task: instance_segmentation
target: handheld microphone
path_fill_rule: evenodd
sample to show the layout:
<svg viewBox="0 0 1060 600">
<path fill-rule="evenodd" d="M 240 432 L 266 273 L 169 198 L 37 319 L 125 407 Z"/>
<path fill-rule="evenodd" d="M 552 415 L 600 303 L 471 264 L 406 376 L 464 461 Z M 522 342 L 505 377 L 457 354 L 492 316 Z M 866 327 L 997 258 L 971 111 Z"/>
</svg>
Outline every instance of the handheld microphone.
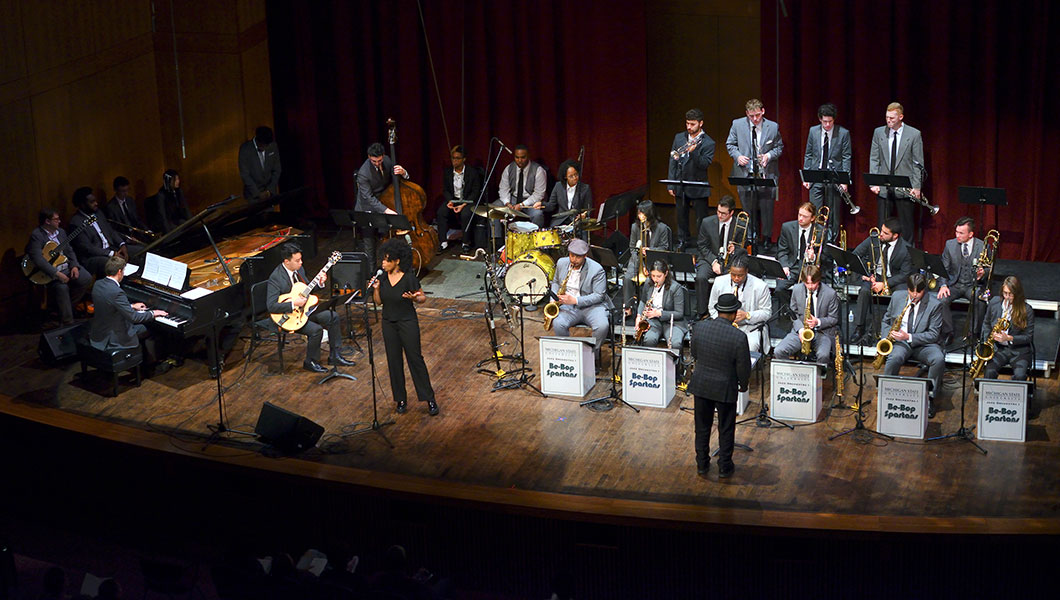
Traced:
<svg viewBox="0 0 1060 600">
<path fill-rule="evenodd" d="M 379 269 L 375 275 L 369 281 L 367 285 L 368 288 L 371 288 L 384 273 L 383 269 Z"/>
</svg>

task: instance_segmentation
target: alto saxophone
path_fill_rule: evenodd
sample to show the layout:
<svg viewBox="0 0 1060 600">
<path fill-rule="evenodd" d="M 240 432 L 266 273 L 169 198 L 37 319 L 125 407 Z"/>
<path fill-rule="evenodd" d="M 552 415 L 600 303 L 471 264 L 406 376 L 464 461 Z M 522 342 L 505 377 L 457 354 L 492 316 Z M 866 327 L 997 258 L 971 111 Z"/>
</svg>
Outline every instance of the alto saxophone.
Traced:
<svg viewBox="0 0 1060 600">
<path fill-rule="evenodd" d="M 807 289 L 807 294 L 806 305 L 803 324 L 805 326 L 800 330 L 799 335 L 801 342 L 801 351 L 803 355 L 810 356 L 812 343 L 815 337 L 815 332 L 807 324 L 811 316 L 811 293 Z"/>
<path fill-rule="evenodd" d="M 887 336 L 883 337 L 877 342 L 876 349 L 877 355 L 873 363 L 874 368 L 879 369 L 883 367 L 887 356 L 893 351 L 893 343 L 889 336 L 901 329 L 901 325 L 905 315 L 912 303 L 908 302 L 892 324 L 891 328 Z"/>
<path fill-rule="evenodd" d="M 974 380 L 981 376 L 987 363 L 993 358 L 995 347 L 994 335 L 1008 329 L 1010 325 L 1010 321 L 1005 316 L 1001 316 L 995 323 L 991 331 L 986 340 L 977 345 L 975 351 L 975 358 L 969 372 L 970 377 Z"/>
<path fill-rule="evenodd" d="M 560 309 L 558 302 L 554 300 L 545 305 L 543 312 L 543 326 L 546 331 L 552 331 L 552 321 L 559 315 Z M 562 282 L 558 290 L 557 296 L 565 294 L 568 281 L 574 269 L 568 264 L 568 271 Z"/>
<path fill-rule="evenodd" d="M 645 305 L 644 309 L 640 315 L 636 325 L 636 329 L 634 335 L 634 343 L 640 343 L 643 337 L 650 328 L 650 324 L 649 320 L 646 316 L 647 312 L 653 310 L 653 297 L 649 297 Z"/>
</svg>

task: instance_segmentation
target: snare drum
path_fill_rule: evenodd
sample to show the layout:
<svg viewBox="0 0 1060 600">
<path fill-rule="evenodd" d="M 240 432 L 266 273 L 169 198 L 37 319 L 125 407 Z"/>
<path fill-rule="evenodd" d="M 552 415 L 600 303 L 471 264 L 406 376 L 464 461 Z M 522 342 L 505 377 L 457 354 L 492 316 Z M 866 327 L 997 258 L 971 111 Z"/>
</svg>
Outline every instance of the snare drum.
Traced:
<svg viewBox="0 0 1060 600">
<path fill-rule="evenodd" d="M 555 261 L 548 255 L 538 250 L 532 250 L 521 256 L 509 266 L 504 276 L 504 286 L 506 291 L 524 305 L 536 304 L 547 297 L 547 292 L 555 272 Z M 516 296 L 516 294 L 532 294 L 529 296 Z"/>
<path fill-rule="evenodd" d="M 520 257 L 524 254 L 535 248 L 534 243 L 533 235 L 539 228 L 537 225 L 530 222 L 513 222 L 508 225 L 505 243 L 506 256 L 510 259 Z"/>
<path fill-rule="evenodd" d="M 562 243 L 561 234 L 559 228 L 550 228 L 533 232 L 533 247 L 539 249 L 560 247 Z"/>
</svg>

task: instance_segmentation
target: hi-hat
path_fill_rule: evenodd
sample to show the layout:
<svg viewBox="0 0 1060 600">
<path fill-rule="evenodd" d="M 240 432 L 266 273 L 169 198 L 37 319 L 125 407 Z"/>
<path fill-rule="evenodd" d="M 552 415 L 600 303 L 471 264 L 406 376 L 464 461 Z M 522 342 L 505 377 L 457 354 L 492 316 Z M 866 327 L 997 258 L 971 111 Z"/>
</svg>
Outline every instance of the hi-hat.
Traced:
<svg viewBox="0 0 1060 600">
<path fill-rule="evenodd" d="M 481 217 L 492 219 L 503 219 L 513 217 L 520 217 L 529 218 L 529 215 L 521 211 L 504 206 L 499 207 L 485 206 L 480 206 L 474 209 L 475 214 Z"/>
</svg>

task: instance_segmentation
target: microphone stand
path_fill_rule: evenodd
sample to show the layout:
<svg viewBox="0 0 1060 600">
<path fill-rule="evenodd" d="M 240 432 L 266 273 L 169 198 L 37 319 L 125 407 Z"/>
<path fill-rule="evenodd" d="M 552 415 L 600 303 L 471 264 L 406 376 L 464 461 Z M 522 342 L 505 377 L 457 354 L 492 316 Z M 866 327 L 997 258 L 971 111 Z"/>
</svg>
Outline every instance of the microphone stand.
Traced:
<svg viewBox="0 0 1060 600">
<path fill-rule="evenodd" d="M 211 324 L 211 331 L 210 342 L 214 355 L 217 359 L 217 375 L 216 380 L 218 408 L 218 422 L 214 425 L 207 425 L 208 429 L 212 432 L 206 443 L 208 445 L 225 433 L 230 433 L 258 438 L 258 433 L 228 428 L 226 423 L 227 419 L 224 398 L 224 388 L 222 382 L 222 375 L 224 367 L 223 358 L 219 356 L 218 339 L 218 322 L 228 317 L 228 312 L 218 308 L 215 314 L 215 318 Z"/>
<path fill-rule="evenodd" d="M 340 437 L 345 438 L 368 432 L 376 432 L 392 450 L 394 445 L 381 429 L 386 426 L 393 424 L 395 420 L 391 419 L 381 423 L 378 418 L 376 371 L 374 360 L 373 340 L 369 317 L 368 298 L 367 292 L 363 297 L 363 321 L 368 352 L 368 359 L 371 371 L 373 418 L 371 422 L 356 422 L 349 426 L 350 431 L 343 433 Z M 356 296 L 352 296 L 347 302 L 351 302 Z M 366 427 L 357 427 L 364 424 Z"/>
<path fill-rule="evenodd" d="M 623 332 L 625 324 L 624 306 L 617 310 L 608 299 L 609 306 L 608 311 L 611 353 L 611 367 L 610 388 L 607 395 L 580 402 L 579 406 L 586 406 L 595 411 L 604 412 L 612 409 L 614 405 L 613 400 L 632 409 L 639 414 L 640 410 L 624 400 L 617 387 L 617 358 L 618 354 L 616 350 L 614 316 L 616 311 L 622 311 L 623 327 Z"/>
<path fill-rule="evenodd" d="M 759 368 L 760 398 L 760 409 L 757 415 L 746 418 L 736 422 L 736 425 L 751 421 L 755 421 L 756 426 L 762 428 L 772 428 L 774 423 L 781 426 L 794 430 L 794 426 L 772 417 L 769 413 L 768 405 L 766 402 L 764 388 L 764 373 L 766 358 L 771 357 L 773 348 L 769 347 L 767 351 L 762 353 Z M 786 307 L 782 306 L 777 314 L 770 317 L 763 325 L 768 341 L 768 330 L 770 323 L 786 315 Z M 748 446 L 746 449 L 751 450 Z"/>
<path fill-rule="evenodd" d="M 503 389 L 511 389 L 520 388 L 526 386 L 545 398 L 549 397 L 529 381 L 535 376 L 526 374 L 533 369 L 524 366 L 519 369 L 520 374 L 518 378 L 499 379 L 494 385 L 491 392 Z M 525 323 L 523 298 L 526 296 L 532 296 L 533 294 L 512 293 L 511 295 L 516 297 L 519 305 L 519 311 L 520 333 L 519 337 L 520 343 L 520 356 L 525 356 Z"/>
</svg>

